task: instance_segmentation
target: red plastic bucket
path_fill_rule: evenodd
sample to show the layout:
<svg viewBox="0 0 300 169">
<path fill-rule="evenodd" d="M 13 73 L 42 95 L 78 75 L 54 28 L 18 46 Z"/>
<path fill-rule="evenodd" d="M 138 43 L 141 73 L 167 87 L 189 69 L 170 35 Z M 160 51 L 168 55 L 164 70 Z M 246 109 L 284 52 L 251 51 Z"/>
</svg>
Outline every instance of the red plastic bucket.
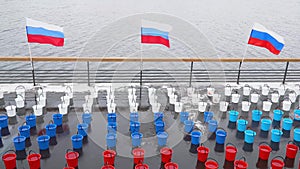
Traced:
<svg viewBox="0 0 300 169">
<path fill-rule="evenodd" d="M 28 156 L 27 155 L 27 159 L 30 169 L 40 169 L 40 163 L 41 155 L 37 153 L 30 154 L 32 151 L 30 151 Z"/>
<path fill-rule="evenodd" d="M 70 151 L 70 153 L 68 149 L 66 155 L 65 153 L 65 158 L 69 167 L 74 167 L 75 169 L 78 165 L 78 161 L 79 153 L 74 151 Z"/>
<path fill-rule="evenodd" d="M 207 160 L 205 163 L 205 168 L 208 169 L 218 169 L 219 165 L 218 165 L 217 161 L 213 160 Z"/>
<path fill-rule="evenodd" d="M 114 166 L 108 165 L 106 165 L 101 168 L 102 169 L 115 169 Z"/>
<path fill-rule="evenodd" d="M 286 157 L 290 158 L 291 159 L 295 159 L 297 153 L 299 148 L 297 145 L 293 144 L 287 144 L 286 147 Z"/>
<path fill-rule="evenodd" d="M 235 169 L 247 169 L 248 165 L 248 163 L 246 161 L 245 157 L 240 158 L 242 159 L 237 160 L 236 159 L 234 163 Z"/>
<path fill-rule="evenodd" d="M 102 153 L 104 160 L 104 164 L 106 165 L 110 165 L 114 166 L 115 156 L 116 156 L 116 152 L 112 150 L 107 150 Z"/>
<path fill-rule="evenodd" d="M 160 150 L 161 156 L 161 162 L 166 163 L 171 162 L 173 150 L 169 148 L 165 147 Z"/>
<path fill-rule="evenodd" d="M 237 149 L 233 144 L 227 144 L 226 147 L 226 151 L 225 149 L 226 154 L 225 155 L 225 159 L 228 161 L 234 161 L 236 157 Z"/>
<path fill-rule="evenodd" d="M 170 163 L 167 163 L 164 165 L 165 169 L 178 169 L 178 164 L 172 162 L 168 162 Z"/>
<path fill-rule="evenodd" d="M 139 148 L 135 148 L 132 152 L 132 153 L 134 157 L 134 164 L 138 164 L 143 163 L 144 159 L 144 155 L 145 151 L 143 149 Z"/>
<path fill-rule="evenodd" d="M 65 167 L 62 169 L 76 169 L 73 167 Z"/>
<path fill-rule="evenodd" d="M 197 148 L 198 156 L 198 161 L 203 162 L 205 162 L 207 160 L 209 152 L 210 152 L 210 149 L 202 145 Z"/>
<path fill-rule="evenodd" d="M 7 169 L 15 169 L 16 167 L 16 154 L 14 153 L 7 153 L 8 152 L 10 151 L 7 151 L 6 154 L 5 152 L 3 156 L 2 154 L 2 159 L 6 168 Z"/>
<path fill-rule="evenodd" d="M 272 169 L 283 169 L 284 165 L 285 165 L 284 160 L 281 156 L 277 156 L 273 158 L 271 162 L 271 165 Z M 277 158 L 279 158 L 283 159 L 281 160 Z"/>
<path fill-rule="evenodd" d="M 268 160 L 269 158 L 270 153 L 272 150 L 272 148 L 267 144 L 262 144 L 264 145 L 259 145 L 259 158 L 263 160 Z"/>
<path fill-rule="evenodd" d="M 149 166 L 146 164 L 139 164 L 135 166 L 135 169 L 149 169 Z"/>
</svg>

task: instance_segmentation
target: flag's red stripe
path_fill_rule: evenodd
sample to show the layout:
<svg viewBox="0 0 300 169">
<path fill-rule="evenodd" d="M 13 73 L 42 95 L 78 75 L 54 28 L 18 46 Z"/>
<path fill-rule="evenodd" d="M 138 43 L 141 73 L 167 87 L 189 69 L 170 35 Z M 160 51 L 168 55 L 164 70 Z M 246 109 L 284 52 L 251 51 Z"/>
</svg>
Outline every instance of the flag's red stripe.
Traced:
<svg viewBox="0 0 300 169">
<path fill-rule="evenodd" d="M 278 55 L 281 52 L 275 48 L 269 41 L 263 40 L 262 40 L 255 38 L 250 37 L 248 43 L 249 44 L 257 46 L 266 48 L 267 49 L 274 54 Z"/>
<path fill-rule="evenodd" d="M 27 34 L 28 42 L 33 43 L 49 44 L 56 46 L 63 46 L 64 44 L 64 38 L 59 38 L 47 36 L 39 35 L 35 35 Z"/>
<path fill-rule="evenodd" d="M 144 43 L 156 44 L 160 44 L 164 45 L 168 47 L 170 47 L 169 40 L 159 36 L 152 36 L 146 35 L 142 35 L 141 38 L 141 42 Z"/>
</svg>

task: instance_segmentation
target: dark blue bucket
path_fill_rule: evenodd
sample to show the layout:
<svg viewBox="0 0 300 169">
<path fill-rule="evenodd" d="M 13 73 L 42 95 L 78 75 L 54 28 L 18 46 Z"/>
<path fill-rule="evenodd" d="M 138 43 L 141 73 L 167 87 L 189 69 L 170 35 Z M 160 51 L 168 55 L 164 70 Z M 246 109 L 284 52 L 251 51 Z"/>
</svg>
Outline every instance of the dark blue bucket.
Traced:
<svg viewBox="0 0 300 169">
<path fill-rule="evenodd" d="M 238 119 L 237 122 L 237 130 L 241 132 L 244 132 L 245 131 L 247 127 L 248 121 L 244 119 Z"/>
<path fill-rule="evenodd" d="M 300 109 L 295 109 L 294 112 L 294 120 L 300 121 Z"/>
<path fill-rule="evenodd" d="M 25 125 L 18 127 L 18 130 L 20 134 L 20 135 L 25 137 L 28 138 L 30 137 L 30 126 L 28 125 Z"/>
<path fill-rule="evenodd" d="M 36 116 L 34 115 L 30 115 L 26 116 L 25 120 L 26 118 L 26 124 L 30 126 L 30 128 L 37 126 L 36 125 Z"/>
<path fill-rule="evenodd" d="M 208 128 L 209 132 L 215 132 L 218 126 L 218 122 L 215 120 L 209 120 L 208 123 Z"/>
<path fill-rule="evenodd" d="M 278 143 L 276 142 L 280 142 L 281 137 L 283 133 L 281 130 L 277 129 L 272 129 L 271 132 L 271 139 L 272 141 Z"/>
<path fill-rule="evenodd" d="M 216 142 L 219 144 L 224 144 L 225 143 L 226 135 L 227 137 L 227 132 L 223 129 L 218 129 L 216 132 Z"/>
<path fill-rule="evenodd" d="M 92 115 L 89 113 L 83 113 L 82 115 L 82 119 L 83 123 L 85 123 L 89 125 L 91 124 L 92 119 Z"/>
<path fill-rule="evenodd" d="M 239 112 L 232 110 L 228 112 L 229 114 L 229 121 L 232 122 L 236 122 L 238 118 Z"/>
<path fill-rule="evenodd" d="M 163 121 L 164 114 L 161 112 L 157 112 L 155 113 L 154 114 L 154 123 L 157 121 Z"/>
<path fill-rule="evenodd" d="M 163 132 L 164 132 L 164 127 L 165 125 L 163 121 L 156 121 L 155 123 L 156 133 Z"/>
<path fill-rule="evenodd" d="M 36 139 L 38 143 L 40 151 L 41 150 L 47 150 L 49 148 L 50 136 L 46 135 L 42 135 L 42 136 L 37 137 L 37 139 Z"/>
<path fill-rule="evenodd" d="M 185 120 L 188 120 L 189 114 L 189 112 L 180 112 L 180 122 L 183 123 L 184 123 Z"/>
<path fill-rule="evenodd" d="M 260 121 L 262 115 L 262 111 L 258 110 L 252 110 L 252 120 L 258 122 Z"/>
<path fill-rule="evenodd" d="M 199 145 L 200 143 L 201 138 L 202 134 L 200 131 L 193 131 L 191 134 L 191 143 L 195 145 Z"/>
<path fill-rule="evenodd" d="M 251 144 L 254 143 L 255 138 L 256 134 L 256 132 L 252 130 L 246 130 L 244 131 L 245 135 L 244 141 L 247 143 Z"/>
<path fill-rule="evenodd" d="M 130 122 L 130 132 L 133 133 L 141 131 L 140 130 L 140 122 Z"/>
<path fill-rule="evenodd" d="M 55 137 L 56 135 L 56 131 L 57 125 L 55 124 L 48 124 L 48 126 L 47 124 L 45 128 L 46 130 L 46 135 L 50 136 L 51 137 Z"/>
<path fill-rule="evenodd" d="M 292 129 L 293 124 L 293 120 L 289 118 L 283 118 L 283 129 L 289 131 Z"/>
<path fill-rule="evenodd" d="M 111 148 L 116 147 L 116 134 L 110 133 L 109 132 L 106 136 L 106 143 L 108 148 Z"/>
<path fill-rule="evenodd" d="M 210 112 L 206 111 L 205 113 L 204 111 L 204 121 L 205 123 L 212 119 L 214 114 L 212 113 L 214 112 Z"/>
<path fill-rule="evenodd" d="M 88 124 L 84 123 L 80 124 L 77 125 L 78 134 L 79 134 L 85 137 L 86 135 L 87 137 Z"/>
<path fill-rule="evenodd" d="M 265 118 L 261 119 L 261 130 L 264 131 L 269 131 L 272 123 L 272 120 L 270 119 Z"/>
<path fill-rule="evenodd" d="M 161 147 L 165 146 L 167 144 L 168 134 L 169 133 L 163 132 L 159 132 L 158 134 L 157 132 L 158 145 Z"/>
<path fill-rule="evenodd" d="M 108 134 L 109 133 L 114 133 L 115 134 L 117 130 L 117 123 L 115 122 L 109 122 L 107 125 Z"/>
<path fill-rule="evenodd" d="M 107 116 L 107 121 L 110 122 L 116 122 L 117 114 L 115 113 L 108 113 Z"/>
<path fill-rule="evenodd" d="M 143 135 L 144 134 L 136 132 L 131 134 L 132 142 L 132 146 L 134 147 L 141 146 L 142 139 Z"/>
<path fill-rule="evenodd" d="M 61 126 L 63 122 L 63 115 L 61 114 L 53 114 L 52 117 L 55 125 L 56 124 L 57 126 Z"/>
<path fill-rule="evenodd" d="M 82 148 L 82 146 L 83 136 L 79 134 L 75 134 L 77 135 L 73 135 L 71 138 L 73 147 L 73 149 L 78 149 Z"/>
<path fill-rule="evenodd" d="M 194 122 L 191 120 L 188 120 L 184 121 L 185 126 L 184 131 L 187 133 L 189 133 L 193 130 L 194 126 Z"/>
<path fill-rule="evenodd" d="M 0 127 L 2 128 L 6 128 L 8 125 L 8 116 L 6 115 L 0 115 Z"/>
<path fill-rule="evenodd" d="M 279 110 L 273 110 L 274 115 L 273 119 L 277 121 L 281 121 L 283 114 L 284 114 L 283 111 Z"/>
<path fill-rule="evenodd" d="M 24 150 L 25 150 L 25 143 L 26 137 L 22 136 L 18 136 L 13 139 L 13 140 L 15 148 L 15 150 L 19 151 Z"/>
<path fill-rule="evenodd" d="M 139 116 L 137 112 L 134 112 L 130 113 L 130 121 L 133 122 L 138 122 L 138 120 Z"/>
<path fill-rule="evenodd" d="M 295 128 L 294 131 L 294 140 L 298 142 L 300 142 L 300 128 Z"/>
</svg>

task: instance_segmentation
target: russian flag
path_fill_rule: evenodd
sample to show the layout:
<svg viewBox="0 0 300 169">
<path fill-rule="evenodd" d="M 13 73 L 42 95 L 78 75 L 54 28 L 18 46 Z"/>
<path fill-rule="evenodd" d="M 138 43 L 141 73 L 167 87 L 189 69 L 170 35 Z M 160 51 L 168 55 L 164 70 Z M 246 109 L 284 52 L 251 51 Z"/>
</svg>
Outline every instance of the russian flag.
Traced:
<svg viewBox="0 0 300 169">
<path fill-rule="evenodd" d="M 141 43 L 156 44 L 161 44 L 169 48 L 170 48 L 169 35 L 170 30 L 171 32 L 172 27 L 169 25 L 158 23 L 150 21 L 142 20 L 141 35 Z"/>
<path fill-rule="evenodd" d="M 284 46 L 284 38 L 279 35 L 276 33 L 267 29 L 263 26 L 257 23 L 255 23 L 251 32 L 250 37 L 248 41 L 248 44 L 254 45 L 256 46 L 263 47 L 267 49 L 274 54 L 278 55 L 280 53 Z"/>
<path fill-rule="evenodd" d="M 29 43 L 33 43 L 50 44 L 56 46 L 63 46 L 64 44 L 64 37 L 63 28 L 58 26 L 45 23 L 27 18 L 26 19 L 26 26 L 27 38 Z"/>
</svg>

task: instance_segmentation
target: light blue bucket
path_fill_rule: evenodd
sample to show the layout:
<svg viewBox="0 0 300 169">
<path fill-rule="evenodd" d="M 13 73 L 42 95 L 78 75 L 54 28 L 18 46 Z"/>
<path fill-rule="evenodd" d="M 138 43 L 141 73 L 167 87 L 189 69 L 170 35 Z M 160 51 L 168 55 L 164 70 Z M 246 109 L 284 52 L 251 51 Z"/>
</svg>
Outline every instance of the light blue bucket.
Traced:
<svg viewBox="0 0 300 169">
<path fill-rule="evenodd" d="M 271 140 L 274 142 L 280 142 L 280 139 L 283 133 L 283 132 L 278 129 L 272 129 L 271 132 Z"/>
<path fill-rule="evenodd" d="M 22 136 L 17 136 L 13 138 L 14 146 L 15 146 L 15 150 L 19 151 L 20 150 L 25 150 L 25 143 L 26 137 Z"/>
<path fill-rule="evenodd" d="M 273 119 L 277 121 L 281 121 L 283 115 L 283 111 L 279 110 L 273 110 L 274 115 Z"/>
<path fill-rule="evenodd" d="M 185 127 L 184 130 L 187 134 L 188 133 L 192 132 L 192 131 L 194 127 L 194 122 L 191 120 L 187 120 L 185 121 L 184 122 Z"/>
<path fill-rule="evenodd" d="M 137 112 L 133 112 L 131 113 L 130 114 L 130 122 L 138 122 L 138 120 L 139 116 Z"/>
<path fill-rule="evenodd" d="M 156 121 L 155 123 L 156 133 L 163 132 L 164 132 L 164 128 L 165 124 L 163 121 Z"/>
<path fill-rule="evenodd" d="M 208 123 L 208 128 L 209 132 L 215 132 L 218 126 L 218 122 L 215 120 L 209 120 Z"/>
<path fill-rule="evenodd" d="M 294 131 L 294 140 L 298 142 L 300 142 L 300 128 L 295 128 Z"/>
<path fill-rule="evenodd" d="M 55 125 L 56 124 L 57 126 L 61 126 L 63 122 L 63 115 L 61 114 L 53 114 L 52 117 Z"/>
<path fill-rule="evenodd" d="M 252 144 L 254 142 L 256 134 L 257 133 L 251 130 L 245 130 L 244 134 L 245 132 L 245 137 L 244 141 L 247 143 Z"/>
<path fill-rule="evenodd" d="M 258 122 L 260 121 L 262 115 L 262 111 L 258 110 L 252 110 L 252 120 Z"/>
<path fill-rule="evenodd" d="M 141 131 L 140 130 L 140 122 L 130 122 L 130 132 L 133 133 Z"/>
<path fill-rule="evenodd" d="M 116 122 L 117 114 L 115 113 L 108 113 L 107 116 L 107 121 L 110 122 Z"/>
<path fill-rule="evenodd" d="M 193 131 L 191 134 L 191 143 L 194 145 L 199 145 L 200 143 L 201 138 L 202 134 L 200 131 Z"/>
<path fill-rule="evenodd" d="M 189 114 L 189 112 L 180 112 L 180 122 L 183 123 L 184 123 L 185 120 L 188 120 Z"/>
<path fill-rule="evenodd" d="M 229 112 L 229 121 L 232 122 L 236 122 L 238 118 L 239 112 L 232 110 L 230 111 Z"/>
<path fill-rule="evenodd" d="M 227 132 L 223 129 L 218 129 L 216 132 L 216 143 L 220 144 L 224 144 L 225 143 L 226 135 L 227 137 Z"/>
<path fill-rule="evenodd" d="M 106 143 L 108 148 L 111 148 L 116 147 L 116 134 L 110 133 L 109 132 L 106 136 Z"/>
<path fill-rule="evenodd" d="M 116 134 L 117 128 L 117 123 L 115 122 L 109 122 L 107 125 L 107 129 L 108 133 L 111 133 Z"/>
<path fill-rule="evenodd" d="M 261 119 L 261 130 L 264 131 L 269 131 L 272 123 L 272 120 L 270 119 L 265 118 Z"/>
<path fill-rule="evenodd" d="M 157 135 L 158 143 L 159 147 L 160 145 L 161 147 L 166 145 L 167 144 L 168 134 L 169 133 L 163 132 L 159 132 Z"/>
<path fill-rule="evenodd" d="M 83 113 L 82 115 L 82 119 L 83 123 L 85 123 L 89 125 L 90 125 L 90 124 L 92 120 L 92 115 L 89 113 Z"/>
<path fill-rule="evenodd" d="M 36 139 L 38 143 L 40 151 L 41 150 L 47 150 L 49 148 L 50 136 L 46 135 L 42 135 L 42 136 L 37 137 L 37 139 Z"/>
<path fill-rule="evenodd" d="M 73 147 L 73 149 L 78 149 L 82 148 L 82 142 L 83 144 L 82 140 L 83 142 L 83 136 L 79 134 L 75 134 L 77 135 L 73 135 L 71 138 Z"/>
<path fill-rule="evenodd" d="M 204 121 L 205 123 L 212 119 L 214 114 L 213 113 L 213 112 L 206 111 L 205 113 L 204 111 Z"/>
<path fill-rule="evenodd" d="M 50 136 L 51 137 L 55 137 L 56 135 L 56 131 L 57 125 L 55 124 L 48 124 L 48 126 L 47 124 L 45 128 L 46 130 L 46 135 Z"/>
<path fill-rule="evenodd" d="M 18 128 L 20 135 L 25 137 L 28 138 L 30 137 L 30 126 L 28 125 L 24 125 L 19 127 Z"/>
<path fill-rule="evenodd" d="M 247 127 L 248 121 L 244 119 L 238 119 L 237 122 L 237 130 L 241 132 L 244 132 L 245 131 Z"/>
<path fill-rule="evenodd" d="M 289 118 L 283 118 L 283 129 L 289 131 L 292 129 L 293 124 L 293 120 Z"/>
<path fill-rule="evenodd" d="M 155 112 L 154 115 L 154 123 L 158 121 L 163 121 L 164 114 L 161 112 Z"/>
<path fill-rule="evenodd" d="M 132 146 L 135 147 L 141 146 L 142 139 L 143 135 L 144 134 L 136 132 L 131 134 L 132 142 Z"/>
<path fill-rule="evenodd" d="M 295 111 L 294 109 L 294 120 L 300 121 L 300 109 L 296 109 Z"/>
<path fill-rule="evenodd" d="M 86 135 L 87 137 L 88 124 L 84 123 L 80 124 L 77 125 L 78 134 L 79 134 L 85 137 Z"/>
</svg>

